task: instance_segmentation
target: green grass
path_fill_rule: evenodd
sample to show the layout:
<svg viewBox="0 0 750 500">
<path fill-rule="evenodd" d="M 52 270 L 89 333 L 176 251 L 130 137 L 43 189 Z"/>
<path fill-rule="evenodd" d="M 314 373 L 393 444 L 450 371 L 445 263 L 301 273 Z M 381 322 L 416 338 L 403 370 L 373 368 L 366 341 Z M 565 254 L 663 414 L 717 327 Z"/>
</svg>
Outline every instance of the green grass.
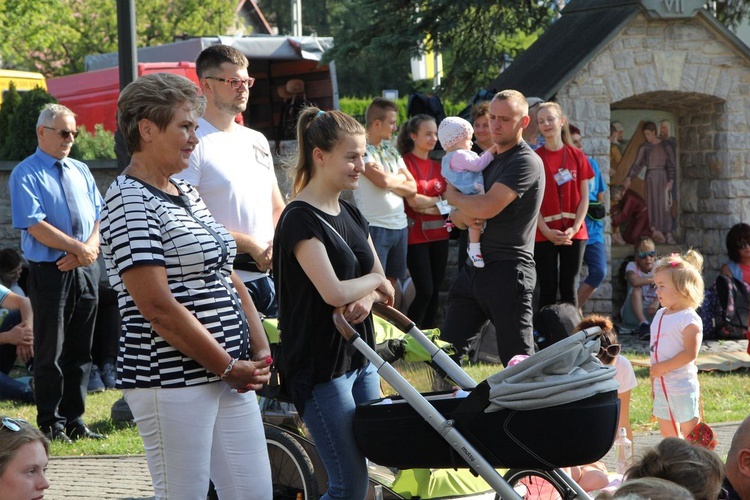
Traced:
<svg viewBox="0 0 750 500">
<path fill-rule="evenodd" d="M 94 430 L 108 435 L 108 439 L 102 441 L 82 440 L 70 445 L 52 443 L 52 456 L 107 455 L 143 454 L 143 445 L 135 427 L 118 427 L 111 421 L 110 414 L 112 405 L 121 395 L 120 391 L 107 391 L 103 393 L 92 394 L 87 397 L 87 411 L 84 417 L 88 425 Z M 748 415 L 746 394 L 750 393 L 750 372 L 744 369 L 732 372 L 720 372 L 700 373 L 699 377 L 707 422 L 712 423 L 739 421 Z M 658 430 L 658 424 L 651 421 L 651 393 L 647 368 L 634 367 L 638 383 L 631 396 L 631 420 L 634 432 Z M 0 400 L 0 414 L 21 417 L 33 423 L 37 419 L 35 406 Z M 418 366 L 404 371 L 405 375 L 414 386 L 423 392 L 432 390 L 433 380 L 425 366 Z M 480 364 L 465 367 L 468 374 L 476 381 L 482 381 L 499 370 L 500 366 Z M 630 360 L 648 361 L 647 357 L 625 353 Z M 384 391 L 392 394 L 392 389 L 384 384 Z"/>
</svg>

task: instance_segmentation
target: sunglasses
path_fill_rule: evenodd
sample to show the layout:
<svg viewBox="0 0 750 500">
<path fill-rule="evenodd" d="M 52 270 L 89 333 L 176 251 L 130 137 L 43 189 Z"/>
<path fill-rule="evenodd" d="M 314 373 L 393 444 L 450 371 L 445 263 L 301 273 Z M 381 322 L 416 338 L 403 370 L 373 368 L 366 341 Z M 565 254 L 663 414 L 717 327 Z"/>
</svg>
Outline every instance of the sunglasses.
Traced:
<svg viewBox="0 0 750 500">
<path fill-rule="evenodd" d="M 214 80 L 221 82 L 225 84 L 229 84 L 233 90 L 240 90 L 245 85 L 248 89 L 254 86 L 255 78 L 251 77 L 244 79 L 226 79 L 217 77 L 207 76 L 203 78 Z"/>
<path fill-rule="evenodd" d="M 750 242 L 742 241 L 739 242 L 735 244 L 737 245 L 735 245 L 737 249 L 743 249 L 750 246 Z"/>
<path fill-rule="evenodd" d="M 599 353 L 597 357 L 601 357 L 605 355 L 605 354 L 613 358 L 620 354 L 621 348 L 621 344 L 611 344 L 606 347 L 600 347 Z"/>
<path fill-rule="evenodd" d="M 50 127 L 46 126 L 42 126 L 43 128 L 51 130 L 56 132 L 64 139 L 68 139 L 72 134 L 73 138 L 75 138 L 79 135 L 79 131 L 77 129 L 76 131 L 60 130 Z"/>
<path fill-rule="evenodd" d="M 729 497 L 729 493 L 727 489 L 722 487 L 717 498 L 719 500 L 727 500 Z"/>
<path fill-rule="evenodd" d="M 639 259 L 643 259 L 647 257 L 653 257 L 656 255 L 656 251 L 642 252 L 644 251 L 639 251 L 637 252 L 637 256 Z"/>
<path fill-rule="evenodd" d="M 19 418 L 17 419 L 7 417 L 0 420 L 0 430 L 6 428 L 13 432 L 18 432 L 21 430 L 22 424 L 27 424 L 27 421 Z"/>
</svg>

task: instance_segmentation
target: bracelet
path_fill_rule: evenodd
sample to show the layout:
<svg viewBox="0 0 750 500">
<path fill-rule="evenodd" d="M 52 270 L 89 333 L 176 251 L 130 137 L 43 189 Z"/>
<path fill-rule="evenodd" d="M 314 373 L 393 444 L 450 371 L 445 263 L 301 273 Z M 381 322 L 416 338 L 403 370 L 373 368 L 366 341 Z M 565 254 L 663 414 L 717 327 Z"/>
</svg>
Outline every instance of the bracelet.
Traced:
<svg viewBox="0 0 750 500">
<path fill-rule="evenodd" d="M 220 379 L 226 379 L 231 371 L 238 360 L 237 358 L 231 358 L 231 359 L 228 365 L 220 376 Z"/>
</svg>

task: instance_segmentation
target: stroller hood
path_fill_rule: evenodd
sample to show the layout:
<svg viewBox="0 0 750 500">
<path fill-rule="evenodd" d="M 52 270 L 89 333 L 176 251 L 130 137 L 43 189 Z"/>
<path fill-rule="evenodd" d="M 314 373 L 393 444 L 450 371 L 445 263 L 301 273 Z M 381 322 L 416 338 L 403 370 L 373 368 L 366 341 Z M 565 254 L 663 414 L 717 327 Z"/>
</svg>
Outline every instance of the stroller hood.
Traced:
<svg viewBox="0 0 750 500">
<path fill-rule="evenodd" d="M 618 384 L 614 377 L 616 371 L 614 366 L 603 365 L 596 356 L 601 345 L 598 336 L 599 328 L 595 327 L 577 333 L 544 349 L 515 365 L 487 378 L 490 388 L 489 398 L 490 404 L 485 411 L 490 412 L 506 409 L 517 410 L 531 410 L 560 405 L 581 400 L 599 393 L 617 390 Z"/>
</svg>

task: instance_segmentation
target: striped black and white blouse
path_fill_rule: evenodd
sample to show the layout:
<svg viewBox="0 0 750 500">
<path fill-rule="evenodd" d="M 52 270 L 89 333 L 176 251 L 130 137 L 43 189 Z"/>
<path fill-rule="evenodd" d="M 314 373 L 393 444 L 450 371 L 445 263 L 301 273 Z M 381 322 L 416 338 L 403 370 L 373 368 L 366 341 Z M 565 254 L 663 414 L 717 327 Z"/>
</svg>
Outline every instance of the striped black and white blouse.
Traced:
<svg viewBox="0 0 750 500">
<path fill-rule="evenodd" d="M 223 226 L 215 221 L 193 187 L 180 180 L 172 180 L 182 195 L 170 195 L 129 176 L 118 176 L 108 189 L 101 218 L 101 246 L 105 258 L 110 283 L 118 293 L 122 321 L 117 368 L 118 372 L 117 388 L 182 387 L 218 381 L 218 377 L 167 343 L 141 315 L 120 276 L 130 268 L 144 265 L 165 267 L 169 287 L 178 302 L 192 312 L 233 358 L 248 359 L 248 329 L 238 296 L 230 279 L 236 243 Z"/>
</svg>

